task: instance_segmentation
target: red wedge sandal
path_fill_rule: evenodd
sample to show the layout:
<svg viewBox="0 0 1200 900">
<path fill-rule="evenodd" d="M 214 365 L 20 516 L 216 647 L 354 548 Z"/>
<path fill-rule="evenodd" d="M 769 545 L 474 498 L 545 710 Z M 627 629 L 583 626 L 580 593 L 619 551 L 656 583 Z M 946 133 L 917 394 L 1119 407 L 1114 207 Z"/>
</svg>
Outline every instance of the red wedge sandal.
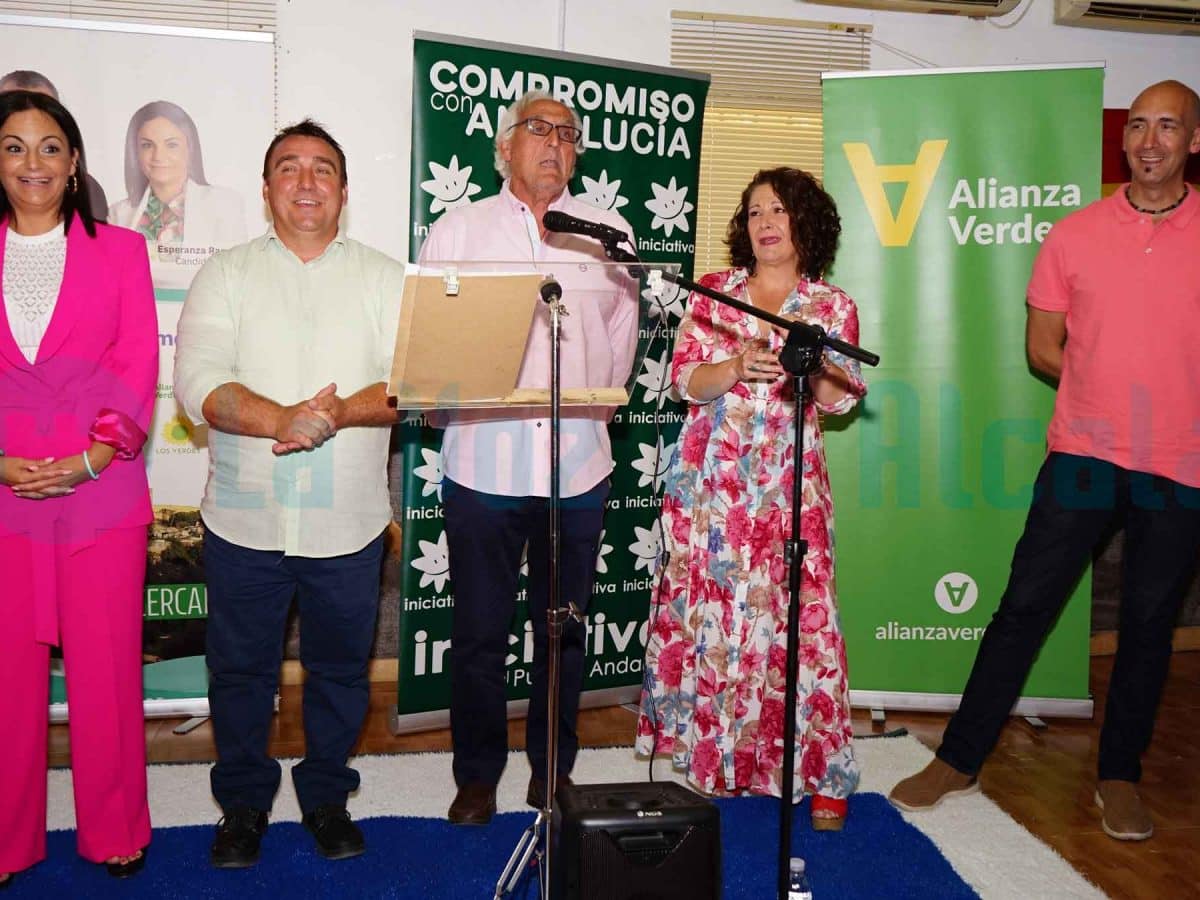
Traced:
<svg viewBox="0 0 1200 900">
<path fill-rule="evenodd" d="M 841 831 L 844 825 L 848 810 L 848 801 L 844 798 L 833 798 L 815 793 L 812 797 L 812 807 L 811 820 L 814 831 Z"/>
</svg>

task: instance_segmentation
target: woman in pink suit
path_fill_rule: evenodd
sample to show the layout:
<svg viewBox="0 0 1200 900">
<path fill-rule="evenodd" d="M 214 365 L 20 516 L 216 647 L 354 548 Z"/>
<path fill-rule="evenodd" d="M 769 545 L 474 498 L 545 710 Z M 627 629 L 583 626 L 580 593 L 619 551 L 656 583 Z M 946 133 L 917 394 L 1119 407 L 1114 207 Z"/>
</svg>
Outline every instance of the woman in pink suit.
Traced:
<svg viewBox="0 0 1200 900">
<path fill-rule="evenodd" d="M 145 243 L 138 233 L 93 222 L 86 190 L 86 168 L 80 132 L 71 115 L 54 98 L 25 91 L 0 93 L 0 264 L 5 322 L 0 327 L 0 568 L 0 718 L 7 734 L 0 744 L 0 888 L 45 856 L 46 756 L 50 646 L 61 645 L 65 662 L 79 854 L 121 878 L 141 870 L 150 838 L 142 712 L 140 643 L 147 528 L 152 516 L 143 450 L 157 381 L 157 322 Z"/>
</svg>

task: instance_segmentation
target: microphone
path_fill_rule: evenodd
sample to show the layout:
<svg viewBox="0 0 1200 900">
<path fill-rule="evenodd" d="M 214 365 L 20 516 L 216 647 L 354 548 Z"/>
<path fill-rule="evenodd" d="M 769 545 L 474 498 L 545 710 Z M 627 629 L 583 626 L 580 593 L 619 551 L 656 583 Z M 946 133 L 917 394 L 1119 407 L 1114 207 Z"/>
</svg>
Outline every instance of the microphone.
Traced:
<svg viewBox="0 0 1200 900">
<path fill-rule="evenodd" d="M 611 242 L 629 242 L 629 237 L 625 232 L 614 227 L 599 223 L 583 220 L 557 210 L 549 210 L 544 214 L 542 222 L 545 228 L 549 231 L 582 235 L 594 238 L 606 243 Z"/>
<path fill-rule="evenodd" d="M 562 294 L 562 288 L 558 281 L 552 277 L 548 277 L 539 287 L 539 295 L 544 303 L 551 304 L 560 299 Z"/>
</svg>

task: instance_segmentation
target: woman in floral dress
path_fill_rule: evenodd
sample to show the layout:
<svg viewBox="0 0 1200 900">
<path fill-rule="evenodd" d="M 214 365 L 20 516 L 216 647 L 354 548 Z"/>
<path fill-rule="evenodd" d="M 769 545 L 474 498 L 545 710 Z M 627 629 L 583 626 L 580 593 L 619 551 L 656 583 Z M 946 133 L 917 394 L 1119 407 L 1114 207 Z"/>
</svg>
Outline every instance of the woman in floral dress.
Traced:
<svg viewBox="0 0 1200 900">
<path fill-rule="evenodd" d="M 690 405 L 665 484 L 662 527 L 669 560 L 653 605 L 637 740 L 638 752 L 667 754 L 695 787 L 708 794 L 781 794 L 788 597 L 784 543 L 791 531 L 795 404 L 791 380 L 777 361 L 784 336 L 756 318 L 693 293 L 679 331 L 672 362 L 672 381 Z M 853 755 L 845 652 L 834 592 L 833 508 L 818 415 L 848 412 L 866 391 L 857 362 L 830 351 L 810 381 L 814 399 L 805 414 L 801 535 L 809 544 L 802 571 L 794 803 L 813 793 L 813 825 L 822 830 L 840 829 L 860 775 Z M 700 283 L 771 312 L 822 326 L 833 337 L 858 343 L 858 316 L 852 299 L 821 278 L 833 260 L 841 225 L 834 203 L 811 176 L 794 168 L 760 171 L 745 190 L 726 236 L 734 269 L 705 276 Z"/>
</svg>

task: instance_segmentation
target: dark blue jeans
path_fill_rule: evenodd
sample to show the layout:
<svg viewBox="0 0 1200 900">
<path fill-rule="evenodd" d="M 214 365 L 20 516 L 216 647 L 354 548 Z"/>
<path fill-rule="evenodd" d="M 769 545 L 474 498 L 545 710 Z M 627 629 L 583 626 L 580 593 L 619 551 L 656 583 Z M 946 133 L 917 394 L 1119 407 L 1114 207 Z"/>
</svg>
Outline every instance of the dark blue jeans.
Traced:
<svg viewBox="0 0 1200 900">
<path fill-rule="evenodd" d="M 301 661 L 307 673 L 303 693 L 303 718 L 306 746 L 305 759 L 293 768 L 293 779 L 302 813 L 326 804 L 344 805 L 348 794 L 359 786 L 359 773 L 345 765 L 365 719 L 369 701 L 368 660 L 377 618 L 383 545 L 383 534 L 355 553 L 329 558 L 288 556 L 278 551 L 259 551 L 237 546 L 206 530 L 203 553 L 208 599 L 206 659 L 210 677 L 209 699 L 218 759 L 210 775 L 214 798 L 225 811 L 244 806 L 269 811 L 281 779 L 281 766 L 266 754 L 282 656 L 285 624 L 293 596 L 299 604 Z"/>
<path fill-rule="evenodd" d="M 507 759 L 506 656 L 511 652 L 521 657 L 524 640 L 509 646 L 509 631 L 514 615 L 522 549 L 528 540 L 528 612 L 533 625 L 533 654 L 526 735 L 528 755 L 534 774 L 545 774 L 547 762 L 547 622 L 549 558 L 549 500 L 541 497 L 508 497 L 478 492 L 443 479 L 443 500 L 454 598 L 451 657 L 451 729 L 454 754 L 453 769 L 457 784 L 497 784 Z M 560 564 L 562 599 L 586 612 L 593 588 L 599 537 L 610 482 L 606 479 L 583 495 L 562 499 L 560 511 Z M 562 636 L 559 731 L 557 770 L 565 775 L 572 769 L 578 747 L 576 723 L 583 674 L 586 633 L 582 623 L 568 622 Z"/>
<path fill-rule="evenodd" d="M 1039 471 L 1024 531 L 1016 546 L 1008 585 L 982 640 L 958 710 L 948 724 L 937 756 L 963 773 L 976 774 L 994 746 L 1042 644 L 1099 541 L 1120 524 L 1125 528 L 1118 650 L 1112 674 L 1101 735 L 1098 764 L 1099 779 L 1140 780 L 1140 757 L 1149 745 L 1170 656 L 1172 631 L 1200 549 L 1200 490 L 1157 476 L 1132 471 L 1092 458 L 1052 452 Z"/>
</svg>

